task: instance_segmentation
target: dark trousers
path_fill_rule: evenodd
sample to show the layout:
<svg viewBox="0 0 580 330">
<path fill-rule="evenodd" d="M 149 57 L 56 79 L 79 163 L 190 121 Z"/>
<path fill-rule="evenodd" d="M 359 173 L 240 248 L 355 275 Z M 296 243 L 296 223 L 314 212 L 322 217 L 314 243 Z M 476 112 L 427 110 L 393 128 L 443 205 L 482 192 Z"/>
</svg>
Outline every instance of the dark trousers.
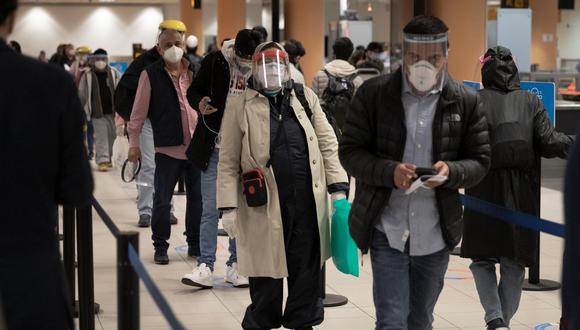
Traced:
<svg viewBox="0 0 580 330">
<path fill-rule="evenodd" d="M 186 208 L 186 234 L 188 244 L 194 246 L 199 250 L 199 238 L 202 209 L 201 184 L 200 178 L 201 174 L 200 170 L 190 162 L 185 160 L 179 160 L 160 153 L 155 153 L 155 160 L 156 165 L 154 183 L 154 195 L 151 226 L 153 243 L 155 249 L 168 249 L 169 245 L 167 241 L 170 237 L 171 230 L 170 219 L 171 201 L 177 182 L 183 173 L 185 183 L 187 203 Z"/>
<path fill-rule="evenodd" d="M 5 317 L 6 327 L 11 330 L 47 329 L 74 329 L 72 314 L 72 304 L 69 298 L 68 290 L 65 283 L 64 272 L 58 251 L 56 236 L 48 243 L 45 237 L 41 237 L 35 242 L 34 249 L 26 248 L 20 249 L 15 246 L 10 247 L 21 251 L 0 254 L 0 307 L 4 310 L 0 312 Z M 0 328 L 4 329 L 2 323 L 0 319 Z M 4 245 L 4 251 L 8 251 Z"/>
<path fill-rule="evenodd" d="M 321 298 L 320 281 L 320 246 L 315 202 L 312 191 L 294 195 L 303 197 L 296 202 L 293 197 L 284 201 L 281 197 L 282 218 L 285 240 L 285 248 L 289 275 L 287 279 L 288 285 L 288 297 L 284 312 L 282 311 L 283 301 L 283 280 L 263 277 L 253 277 L 249 278 L 250 286 L 251 304 L 247 309 L 242 325 L 243 329 L 270 329 L 279 328 L 282 324 L 285 328 L 294 329 L 307 329 L 323 322 L 324 316 L 323 302 Z"/>
<path fill-rule="evenodd" d="M 88 121 L 87 124 L 87 130 L 86 134 L 87 144 L 87 148 L 91 157 L 94 155 L 94 147 L 95 143 L 94 136 L 94 127 L 92 123 L 92 121 Z"/>
</svg>

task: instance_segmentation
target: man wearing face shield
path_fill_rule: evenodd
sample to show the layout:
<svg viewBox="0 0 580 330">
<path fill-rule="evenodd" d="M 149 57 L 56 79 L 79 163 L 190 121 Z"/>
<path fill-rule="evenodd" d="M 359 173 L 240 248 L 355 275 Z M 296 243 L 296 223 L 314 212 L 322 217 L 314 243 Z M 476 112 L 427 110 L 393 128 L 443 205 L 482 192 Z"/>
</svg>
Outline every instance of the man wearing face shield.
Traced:
<svg viewBox="0 0 580 330">
<path fill-rule="evenodd" d="M 358 89 L 346 118 L 339 152 L 341 161 L 348 173 L 356 178 L 357 189 L 349 220 L 351 235 L 364 254 L 370 250 L 373 273 L 373 291 L 377 320 L 375 329 L 432 329 L 434 307 L 442 289 L 449 260 L 449 252 L 460 242 L 462 231 L 462 206 L 459 199 L 459 189 L 473 187 L 485 176 L 490 164 L 490 148 L 486 120 L 478 106 L 478 96 L 447 74 L 447 27 L 440 19 L 430 16 L 416 16 L 404 28 L 403 68 L 390 75 L 380 76 L 367 81 Z M 428 175 L 430 171 L 444 177 L 436 181 L 425 181 L 429 189 L 421 188 L 410 195 L 405 192 L 420 175 Z"/>
<path fill-rule="evenodd" d="M 153 207 L 151 221 L 153 245 L 155 249 L 154 262 L 158 264 L 169 264 L 168 251 L 171 229 L 171 201 L 175 187 L 179 178 L 183 173 L 185 180 L 187 198 L 186 215 L 186 234 L 190 252 L 199 245 L 199 223 L 201 212 L 200 173 L 187 158 L 185 152 L 194 134 L 198 119 L 197 113 L 190 105 L 187 99 L 187 92 L 193 79 L 193 72 L 190 63 L 183 57 L 185 50 L 185 26 L 181 21 L 162 21 L 157 48 L 162 57 L 142 71 L 129 122 L 127 126 L 129 135 L 129 160 L 136 162 L 142 158 L 140 138 L 146 119 L 149 119 L 152 128 L 155 151 L 155 165 Z"/>
<path fill-rule="evenodd" d="M 81 46 L 76 49 L 75 61 L 71 64 L 71 68 L 70 72 L 73 76 L 76 84 L 78 86 L 80 82 L 81 76 L 86 72 L 90 70 L 89 57 L 92 51 L 89 47 Z"/>
<path fill-rule="evenodd" d="M 106 51 L 102 49 L 97 49 L 90 57 L 91 67 L 82 75 L 79 85 L 79 96 L 87 117 L 87 121 L 92 123 L 94 130 L 95 152 L 95 162 L 97 163 L 99 171 L 104 172 L 113 167 L 111 161 L 113 143 L 116 136 L 116 129 L 114 119 L 114 113 L 113 100 L 115 88 L 120 78 L 121 74 L 115 69 L 108 65 L 108 56 Z"/>
<path fill-rule="evenodd" d="M 222 124 L 220 158 L 218 169 L 217 205 L 224 213 L 224 222 L 231 223 L 225 228 L 229 235 L 237 238 L 241 274 L 250 277 L 250 292 L 252 303 L 247 309 L 242 325 L 243 329 L 273 329 L 282 326 L 291 329 L 310 329 L 323 321 L 324 315 L 319 283 L 321 266 L 330 255 L 329 226 L 329 193 L 333 193 L 333 199 L 344 199 L 348 188 L 348 179 L 338 160 L 338 142 L 314 92 L 301 85 L 295 85 L 290 78 L 288 55 L 279 44 L 271 42 L 259 45 L 254 56 L 252 83 L 240 97 L 229 100 Z M 283 277 L 288 279 L 288 299 L 283 312 Z"/>
<path fill-rule="evenodd" d="M 182 278 L 183 284 L 204 288 L 213 288 L 213 275 L 216 256 L 219 212 L 216 206 L 216 181 L 219 156 L 219 140 L 218 136 L 227 100 L 243 95 L 252 72 L 252 56 L 256 47 L 262 39 L 261 33 L 247 29 L 238 32 L 235 39 L 226 41 L 221 50 L 207 55 L 203 60 L 199 71 L 190 89 L 188 96 L 191 104 L 199 110 L 200 119 L 197 126 L 195 135 L 187 152 L 188 156 L 201 171 L 201 188 L 203 196 L 203 212 L 201 220 L 200 241 L 200 256 L 197 260 L 198 265 L 191 273 L 185 274 Z M 237 268 L 236 240 L 230 239 L 229 244 L 230 257 L 226 263 L 226 282 L 230 283 L 235 287 L 248 287 L 248 279 L 239 275 Z"/>
</svg>

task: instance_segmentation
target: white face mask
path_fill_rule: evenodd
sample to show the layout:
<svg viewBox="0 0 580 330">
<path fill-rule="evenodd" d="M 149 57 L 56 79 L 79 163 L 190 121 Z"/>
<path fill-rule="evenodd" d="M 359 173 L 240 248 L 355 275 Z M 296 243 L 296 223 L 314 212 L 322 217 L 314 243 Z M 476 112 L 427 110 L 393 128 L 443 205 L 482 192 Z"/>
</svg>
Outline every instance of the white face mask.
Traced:
<svg viewBox="0 0 580 330">
<path fill-rule="evenodd" d="M 107 64 L 107 62 L 102 60 L 98 60 L 100 61 L 96 61 L 94 65 L 95 65 L 95 67 L 99 70 L 104 70 L 106 68 Z"/>
<path fill-rule="evenodd" d="M 408 67 L 409 71 L 409 75 L 408 77 L 409 81 L 416 90 L 420 92 L 425 92 L 429 91 L 434 87 L 437 82 L 437 76 L 438 72 L 436 68 L 429 62 L 425 60 L 422 60 Z"/>
<path fill-rule="evenodd" d="M 182 59 L 184 52 L 185 51 L 181 48 L 176 46 L 172 46 L 172 47 L 168 49 L 163 53 L 163 59 L 169 63 L 174 64 L 178 63 Z"/>
<path fill-rule="evenodd" d="M 236 61 L 237 67 L 240 72 L 244 76 L 248 76 L 251 74 L 252 66 L 252 62 L 253 61 L 249 60 L 242 59 L 236 56 Z"/>
</svg>

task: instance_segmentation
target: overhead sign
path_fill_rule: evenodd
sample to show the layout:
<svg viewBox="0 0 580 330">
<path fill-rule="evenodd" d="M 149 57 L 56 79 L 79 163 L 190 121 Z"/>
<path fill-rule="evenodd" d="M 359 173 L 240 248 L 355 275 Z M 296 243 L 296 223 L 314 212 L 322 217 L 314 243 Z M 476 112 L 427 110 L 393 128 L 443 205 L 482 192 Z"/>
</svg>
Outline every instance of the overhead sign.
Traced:
<svg viewBox="0 0 580 330">
<path fill-rule="evenodd" d="M 556 108 L 555 103 L 556 95 L 555 88 L 555 84 L 551 82 L 533 82 L 523 81 L 520 86 L 522 90 L 525 90 L 532 94 L 537 95 L 542 102 L 552 124 L 555 127 Z M 477 91 L 481 89 L 481 85 L 479 82 L 467 81 L 463 81 L 464 85 L 469 87 Z"/>
</svg>

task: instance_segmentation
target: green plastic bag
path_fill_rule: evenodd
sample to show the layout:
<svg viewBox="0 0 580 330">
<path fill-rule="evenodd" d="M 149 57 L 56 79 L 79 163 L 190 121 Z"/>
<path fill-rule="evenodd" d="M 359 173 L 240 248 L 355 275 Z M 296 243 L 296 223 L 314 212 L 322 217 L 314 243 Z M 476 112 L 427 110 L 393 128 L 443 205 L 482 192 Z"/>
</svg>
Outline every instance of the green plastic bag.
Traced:
<svg viewBox="0 0 580 330">
<path fill-rule="evenodd" d="M 331 242 L 332 258 L 334 263 L 338 270 L 345 274 L 357 277 L 359 276 L 358 257 L 358 249 L 350 234 L 348 220 L 351 207 L 350 203 L 345 199 L 333 201 L 333 204 L 335 211 L 332 217 L 331 230 Z"/>
</svg>

